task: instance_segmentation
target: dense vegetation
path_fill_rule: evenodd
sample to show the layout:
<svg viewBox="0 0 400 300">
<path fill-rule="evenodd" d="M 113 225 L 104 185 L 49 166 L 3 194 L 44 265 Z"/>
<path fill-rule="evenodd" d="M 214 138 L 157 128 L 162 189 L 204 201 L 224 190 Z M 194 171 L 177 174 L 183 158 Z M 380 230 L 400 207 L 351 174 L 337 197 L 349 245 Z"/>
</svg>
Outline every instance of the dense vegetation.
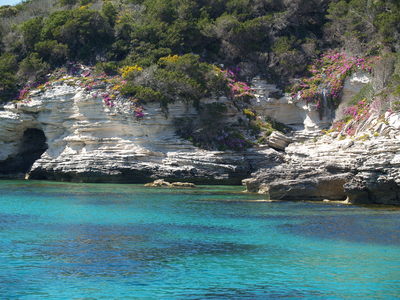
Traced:
<svg viewBox="0 0 400 300">
<path fill-rule="evenodd" d="M 318 103 L 321 85 L 330 86 L 333 99 L 339 98 L 343 79 L 357 68 L 372 70 L 372 65 L 364 63 L 364 57 L 382 57 L 374 67 L 374 75 L 381 86 L 375 86 L 373 94 L 400 96 L 400 2 L 395 0 L 155 0 L 29 0 L 18 5 L 0 7 L 0 101 L 9 101 L 25 93 L 27 86 L 36 86 L 48 79 L 48 73 L 76 62 L 93 66 L 99 74 L 118 75 L 123 84 L 116 87 L 121 94 L 143 102 L 158 101 L 166 110 L 167 104 L 176 100 L 190 101 L 196 104 L 201 97 L 225 95 L 233 99 L 251 96 L 248 85 L 244 82 L 256 75 L 260 75 L 307 100 Z M 364 107 L 373 100 L 363 98 L 353 102 Z M 400 106 L 398 101 L 392 99 L 391 109 Z M 222 137 L 227 133 L 219 132 Z"/>
<path fill-rule="evenodd" d="M 86 0 L 29 0 L 19 5 L 0 7 L 1 24 L 0 31 L 1 42 L 0 54 L 0 98 L 7 100 L 23 82 L 41 80 L 49 71 L 70 61 L 94 64 L 99 63 L 111 72 L 124 65 L 136 65 L 148 67 L 158 62 L 159 58 L 171 55 L 193 53 L 199 55 L 202 61 L 239 67 L 242 78 L 249 78 L 255 74 L 261 74 L 282 84 L 286 84 L 290 78 L 304 73 L 307 64 L 328 47 L 338 48 L 342 47 L 354 54 L 377 54 L 383 50 L 395 52 L 399 49 L 400 15 L 400 3 L 395 0 L 219 0 L 170 0 L 110 0 L 106 1 Z"/>
<path fill-rule="evenodd" d="M 325 14 L 329 1 L 320 0 L 294 1 L 270 0 L 204 0 L 200 1 L 186 0 L 120 0 L 116 1 L 66 0 L 30 0 L 14 7 L 6 6 L 0 8 L 1 67 L 0 97 L 6 101 L 24 82 L 41 80 L 47 72 L 70 61 L 78 61 L 88 64 L 100 63 L 111 72 L 124 65 L 138 65 L 144 67 L 149 67 L 161 58 L 169 55 L 193 53 L 199 55 L 203 61 L 241 68 L 241 76 L 249 77 L 257 73 L 284 81 L 294 75 L 303 71 L 308 60 L 318 54 L 323 35 L 322 28 L 326 21 Z"/>
</svg>

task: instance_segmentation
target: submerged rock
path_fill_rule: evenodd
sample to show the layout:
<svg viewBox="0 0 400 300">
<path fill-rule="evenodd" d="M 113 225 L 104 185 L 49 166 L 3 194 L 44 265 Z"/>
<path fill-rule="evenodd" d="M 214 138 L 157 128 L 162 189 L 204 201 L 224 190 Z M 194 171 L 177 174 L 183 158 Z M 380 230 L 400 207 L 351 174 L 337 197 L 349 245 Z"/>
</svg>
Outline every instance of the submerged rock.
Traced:
<svg viewBox="0 0 400 300">
<path fill-rule="evenodd" d="M 158 179 L 151 183 L 148 183 L 143 186 L 148 187 L 170 187 L 172 186 L 171 183 L 168 182 L 162 179 Z"/>
<path fill-rule="evenodd" d="M 195 184 L 187 182 L 174 182 L 170 184 L 173 186 L 171 187 L 178 187 L 191 188 L 195 188 L 196 186 Z"/>
<path fill-rule="evenodd" d="M 173 182 L 171 183 L 166 181 L 162 179 L 158 179 L 151 183 L 148 183 L 143 186 L 148 187 L 159 187 L 178 188 L 195 188 L 196 186 L 195 184 L 187 182 Z"/>
</svg>

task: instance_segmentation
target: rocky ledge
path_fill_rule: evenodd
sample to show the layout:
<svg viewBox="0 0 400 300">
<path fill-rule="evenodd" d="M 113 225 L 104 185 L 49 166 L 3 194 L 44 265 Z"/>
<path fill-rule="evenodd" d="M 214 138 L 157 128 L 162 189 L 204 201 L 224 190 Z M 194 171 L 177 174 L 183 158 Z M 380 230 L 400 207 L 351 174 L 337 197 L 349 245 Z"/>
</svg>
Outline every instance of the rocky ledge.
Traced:
<svg viewBox="0 0 400 300">
<path fill-rule="evenodd" d="M 282 154 L 269 148 L 261 148 L 239 152 L 231 151 L 206 151 L 193 146 L 190 142 L 179 137 L 175 132 L 174 121 L 179 118 L 195 118 L 197 113 L 195 108 L 184 103 L 169 104 L 167 118 L 157 103 L 149 103 L 144 108 L 144 114 L 140 119 L 136 118 L 129 101 L 117 103 L 111 107 L 103 103 L 98 91 L 89 91 L 65 81 L 52 83 L 43 91 L 33 92 L 27 100 L 5 105 L 0 112 L 0 176 L 17 177 L 28 177 L 32 179 L 40 179 L 81 182 L 99 182 L 144 183 L 161 178 L 171 181 L 182 181 L 206 184 L 240 184 L 241 180 L 249 176 L 260 167 L 273 166 L 282 162 Z"/>
<path fill-rule="evenodd" d="M 0 177 L 24 178 L 82 182 L 146 183 L 161 178 L 171 182 L 189 182 L 197 184 L 240 184 L 243 179 L 248 191 L 268 194 L 271 200 L 346 200 L 352 203 L 400 204 L 400 114 L 388 113 L 382 118 L 371 117 L 362 124 L 354 136 L 346 138 L 336 131 L 320 137 L 320 130 L 308 131 L 296 131 L 291 138 L 276 132 L 269 137 L 265 146 L 241 151 L 209 151 L 200 149 L 176 134 L 176 120 L 200 117 L 198 112 L 193 106 L 178 102 L 168 106 L 168 117 L 157 103 L 146 103 L 139 119 L 135 114 L 135 109 L 130 101 L 120 101 L 112 105 L 104 102 L 97 90 L 87 90 L 65 79 L 49 84 L 46 89 L 33 91 L 26 100 L 7 104 L 0 108 Z M 235 124 L 242 115 L 240 111 L 227 103 L 228 109 L 223 121 L 225 125 Z M 266 108 L 265 116 L 271 116 L 271 98 L 259 99 L 258 108 Z M 319 127 L 318 122 L 308 128 L 304 120 L 311 120 L 310 111 L 305 110 L 303 124 L 288 124 L 301 129 Z M 208 104 L 214 101 L 222 102 L 227 99 L 202 99 Z M 299 138 L 299 133 L 306 133 L 306 138 Z"/>
<path fill-rule="evenodd" d="M 331 133 L 317 139 L 307 141 L 303 143 L 293 143 L 286 148 L 285 162 L 277 166 L 265 168 L 254 173 L 252 177 L 243 181 L 249 191 L 269 194 L 271 199 L 282 200 L 346 200 L 351 203 L 357 204 L 361 203 L 382 204 L 400 204 L 400 114 L 386 114 L 385 119 L 377 119 L 371 118 L 365 122 L 361 131 L 355 136 L 351 138 L 345 138 L 337 133 Z"/>
</svg>

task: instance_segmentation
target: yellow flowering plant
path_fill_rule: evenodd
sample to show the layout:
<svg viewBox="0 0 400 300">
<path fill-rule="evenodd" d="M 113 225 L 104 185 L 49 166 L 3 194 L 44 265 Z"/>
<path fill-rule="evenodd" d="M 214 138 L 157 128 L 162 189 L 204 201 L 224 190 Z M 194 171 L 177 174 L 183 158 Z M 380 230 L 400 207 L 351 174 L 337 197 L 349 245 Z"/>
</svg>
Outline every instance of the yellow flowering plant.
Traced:
<svg viewBox="0 0 400 300">
<path fill-rule="evenodd" d="M 128 78 L 131 74 L 142 71 L 143 69 L 143 68 L 137 65 L 134 65 L 130 66 L 125 66 L 121 68 L 118 70 L 122 77 L 124 78 Z"/>
</svg>

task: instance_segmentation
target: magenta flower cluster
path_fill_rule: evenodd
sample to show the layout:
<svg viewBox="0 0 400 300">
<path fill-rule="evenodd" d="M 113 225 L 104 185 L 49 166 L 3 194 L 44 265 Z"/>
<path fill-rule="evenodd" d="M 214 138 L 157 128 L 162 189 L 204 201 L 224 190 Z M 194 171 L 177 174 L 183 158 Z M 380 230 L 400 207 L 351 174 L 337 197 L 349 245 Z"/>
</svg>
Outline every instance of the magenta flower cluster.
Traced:
<svg viewBox="0 0 400 300">
<path fill-rule="evenodd" d="M 142 119 L 144 116 L 143 107 L 139 105 L 138 105 L 134 107 L 134 113 L 136 118 L 138 119 Z"/>
<path fill-rule="evenodd" d="M 105 104 L 109 107 L 114 107 L 115 105 L 113 101 L 113 100 L 108 93 L 106 93 L 102 95 L 103 100 Z"/>
<path fill-rule="evenodd" d="M 254 97 L 254 93 L 253 89 L 245 82 L 237 80 L 237 75 L 240 70 L 239 68 L 233 68 L 235 69 L 221 70 L 220 70 L 222 74 L 227 81 L 230 92 L 231 97 L 237 99 L 242 99 Z"/>
<path fill-rule="evenodd" d="M 349 136 L 353 136 L 356 132 L 357 126 L 360 122 L 367 119 L 371 116 L 370 105 L 365 98 L 354 105 L 352 105 L 344 109 L 343 112 L 344 115 L 342 120 L 336 122 L 332 125 L 333 130 L 341 132 Z"/>
<path fill-rule="evenodd" d="M 348 107 L 344 109 L 344 115 L 353 119 L 357 121 L 364 120 L 370 117 L 370 105 L 368 104 L 366 99 L 360 101 L 356 104 Z"/>
<path fill-rule="evenodd" d="M 372 72 L 372 66 L 379 58 L 377 57 L 361 58 L 349 56 L 345 53 L 331 51 L 323 55 L 310 66 L 309 67 L 309 72 L 311 73 L 311 77 L 305 78 L 293 86 L 291 90 L 292 98 L 299 99 L 309 102 L 316 103 L 320 108 L 321 104 L 321 91 L 324 87 L 328 92 L 328 97 L 335 101 L 339 99 L 346 78 L 354 72 L 360 70 L 368 72 Z"/>
<path fill-rule="evenodd" d="M 24 86 L 25 87 L 20 90 L 19 91 L 17 99 L 20 100 L 22 100 L 26 98 L 31 90 L 38 87 L 40 83 L 38 82 L 29 82 Z"/>
<path fill-rule="evenodd" d="M 30 87 L 26 86 L 28 87 L 25 87 L 19 91 L 18 100 L 22 100 L 25 99 L 25 98 L 28 94 L 30 90 Z"/>
</svg>

